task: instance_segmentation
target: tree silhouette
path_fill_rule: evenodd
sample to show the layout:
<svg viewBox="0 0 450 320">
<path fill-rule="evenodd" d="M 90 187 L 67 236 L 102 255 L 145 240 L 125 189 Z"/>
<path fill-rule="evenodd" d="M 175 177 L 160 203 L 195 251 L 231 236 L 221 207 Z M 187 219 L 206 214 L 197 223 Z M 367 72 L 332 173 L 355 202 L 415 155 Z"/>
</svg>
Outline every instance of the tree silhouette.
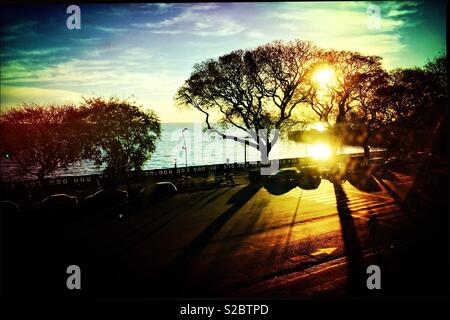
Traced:
<svg viewBox="0 0 450 320">
<path fill-rule="evenodd" d="M 309 75 L 314 64 L 318 58 L 318 49 L 309 42 L 297 40 L 292 42 L 285 43 L 277 41 L 258 47 L 252 50 L 238 50 L 222 56 L 217 59 L 211 59 L 195 65 L 191 75 L 177 92 L 175 98 L 178 105 L 196 109 L 204 114 L 207 127 L 225 139 L 232 139 L 244 143 L 240 138 L 223 134 L 218 128 L 212 126 L 210 117 L 217 116 L 222 127 L 231 126 L 245 130 L 253 137 L 253 141 L 248 144 L 260 150 L 267 150 L 267 154 L 261 152 L 263 163 L 268 160 L 264 158 L 271 150 L 278 137 L 278 130 L 283 130 L 294 124 L 293 116 L 298 106 L 309 102 L 311 91 L 311 83 Z M 260 129 L 267 129 L 267 133 L 261 133 Z"/>
<path fill-rule="evenodd" d="M 33 104 L 25 104 L 20 107 L 13 108 L 1 115 L 1 142 L 2 148 L 10 154 L 12 159 L 17 165 L 17 170 L 16 174 L 20 176 L 28 175 L 35 176 L 42 183 L 44 178 L 58 170 L 66 170 L 70 164 L 82 159 L 81 144 L 82 136 L 79 131 L 79 127 L 76 118 L 77 108 L 72 105 L 67 105 L 59 106 L 53 105 L 45 106 Z"/>
<path fill-rule="evenodd" d="M 390 74 L 388 85 L 383 88 L 380 96 L 381 100 L 380 104 L 384 105 L 392 121 L 389 129 L 392 133 L 392 138 L 397 146 L 403 144 L 402 150 L 407 148 L 410 150 L 425 144 L 430 143 L 431 134 L 440 121 L 445 118 L 447 94 L 446 79 L 446 57 L 438 57 L 434 61 L 429 63 L 423 68 L 417 68 L 395 69 Z"/>
<path fill-rule="evenodd" d="M 381 57 L 375 56 L 368 56 L 355 52 L 349 51 L 329 50 L 321 52 L 319 66 L 326 65 L 333 70 L 333 79 L 332 84 L 319 90 L 316 85 L 313 87 L 311 103 L 311 107 L 318 116 L 320 120 L 326 122 L 333 127 L 337 144 L 343 141 L 348 133 L 347 130 L 350 126 L 349 119 L 350 113 L 359 107 L 368 100 L 369 93 L 367 90 L 371 91 L 372 83 L 385 72 L 381 64 Z M 366 118 L 371 116 L 366 112 Z"/>
<path fill-rule="evenodd" d="M 144 112 L 135 103 L 115 98 L 111 98 L 107 100 L 100 98 L 85 99 L 81 107 L 83 120 L 89 125 L 89 138 L 84 142 L 89 152 L 89 157 L 99 166 L 103 164 L 107 165 L 106 172 L 110 175 L 114 177 L 125 179 L 129 189 L 129 181 L 128 172 L 132 170 L 141 170 L 145 162 L 149 160 L 156 147 L 156 141 L 161 137 L 161 128 L 159 119 L 153 111 Z"/>
<path fill-rule="evenodd" d="M 388 84 L 389 78 L 388 73 L 380 68 L 374 68 L 360 76 L 356 88 L 355 100 L 358 105 L 350 111 L 348 117 L 349 127 L 358 135 L 358 139 L 356 139 L 363 148 L 366 161 L 370 159 L 369 141 L 374 137 L 375 133 L 379 133 L 381 129 L 388 125 L 392 120 L 391 112 L 383 102 L 383 96 L 384 90 Z"/>
</svg>

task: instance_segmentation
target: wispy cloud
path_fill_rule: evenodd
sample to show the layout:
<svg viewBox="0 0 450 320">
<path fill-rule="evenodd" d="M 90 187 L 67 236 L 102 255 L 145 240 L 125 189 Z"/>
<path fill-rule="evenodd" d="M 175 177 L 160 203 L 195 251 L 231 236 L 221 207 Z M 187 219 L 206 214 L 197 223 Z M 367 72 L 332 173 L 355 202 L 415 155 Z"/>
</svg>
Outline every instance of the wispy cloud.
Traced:
<svg viewBox="0 0 450 320">
<path fill-rule="evenodd" d="M 370 3 L 360 2 L 348 6 L 343 3 L 311 3 L 296 7 L 289 5 L 271 14 L 272 18 L 279 21 L 279 26 L 286 31 L 285 35 L 289 37 L 295 36 L 313 41 L 322 47 L 360 51 L 367 54 L 383 55 L 401 52 L 405 47 L 400 29 L 416 25 L 419 21 L 410 19 L 411 15 L 417 12 L 416 3 L 412 2 L 376 2 L 380 9 L 380 28 L 372 28 L 368 27 L 369 14 L 367 10 Z M 393 62 L 387 58 L 386 63 Z"/>
<path fill-rule="evenodd" d="M 126 28 L 111 27 L 95 26 L 96 30 L 109 33 L 113 33 L 126 32 L 130 30 Z"/>
<path fill-rule="evenodd" d="M 53 48 L 44 49 L 26 50 L 13 50 L 4 54 L 8 55 L 12 55 L 16 57 L 20 57 L 26 56 L 24 57 L 41 56 L 46 56 L 51 55 L 58 54 L 62 52 L 66 52 L 70 50 L 70 48 L 66 47 L 57 47 Z"/>
<path fill-rule="evenodd" d="M 230 36 L 242 32 L 245 28 L 234 20 L 233 18 L 224 15 L 219 11 L 213 10 L 220 7 L 216 4 L 198 4 L 184 6 L 180 13 L 172 17 L 160 21 L 137 24 L 132 24 L 137 27 L 144 27 L 150 29 L 152 33 L 161 34 L 190 34 L 198 36 Z"/>
<path fill-rule="evenodd" d="M 2 68 L 1 77 L 2 104 L 19 102 L 23 99 L 42 101 L 46 96 L 56 99 L 67 97 L 88 96 L 95 94 L 104 96 L 115 95 L 126 97 L 133 95 L 144 105 L 154 106 L 164 121 L 172 121 L 176 118 L 193 119 L 187 114 L 182 114 L 173 106 L 173 96 L 179 86 L 188 78 L 194 64 L 210 58 L 215 58 L 232 50 L 252 48 L 276 40 L 311 40 L 320 47 L 362 51 L 363 54 L 381 55 L 387 68 L 421 65 L 436 52 L 445 50 L 445 31 L 440 30 L 445 24 L 445 14 L 435 11 L 442 24 L 432 24 L 436 21 L 424 8 L 423 2 L 391 1 L 363 2 L 347 2 L 240 3 L 171 3 L 91 5 L 82 5 L 82 29 L 70 31 L 66 27 L 64 6 L 50 6 L 37 10 L 27 6 L 18 11 L 14 6 L 0 12 L 0 39 L 4 45 L 0 55 Z M 378 5 L 381 10 L 381 28 L 368 28 L 368 4 Z"/>
<path fill-rule="evenodd" d="M 36 25 L 38 23 L 35 21 L 28 21 L 26 22 L 20 22 L 12 25 L 6 26 L 4 28 L 3 32 L 8 33 L 14 33 L 21 32 L 30 28 Z"/>
<path fill-rule="evenodd" d="M 24 22 L 20 22 L 15 24 L 9 25 L 2 25 L 0 33 L 0 40 L 4 42 L 20 39 L 26 37 L 32 37 L 37 35 L 34 29 L 33 29 L 37 23 L 36 21 L 28 21 Z"/>
<path fill-rule="evenodd" d="M 50 103 L 76 103 L 81 101 L 82 95 L 79 93 L 67 90 L 49 89 L 36 87 L 18 86 L 2 86 L 1 97 L 1 106 L 2 112 L 13 106 L 21 105 L 23 103 L 52 104 Z"/>
</svg>

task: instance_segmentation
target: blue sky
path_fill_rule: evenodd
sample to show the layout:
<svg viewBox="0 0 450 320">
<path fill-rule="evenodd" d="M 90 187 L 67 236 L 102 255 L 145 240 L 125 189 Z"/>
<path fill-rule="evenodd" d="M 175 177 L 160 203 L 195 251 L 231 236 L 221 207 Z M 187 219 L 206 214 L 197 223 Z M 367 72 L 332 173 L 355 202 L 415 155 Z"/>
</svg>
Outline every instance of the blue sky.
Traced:
<svg viewBox="0 0 450 320">
<path fill-rule="evenodd" d="M 133 97 L 137 102 L 156 111 L 164 122 L 202 121 L 203 117 L 194 111 L 180 111 L 174 106 L 173 99 L 176 90 L 190 74 L 194 64 L 209 58 L 214 58 L 233 50 L 250 48 L 275 40 L 309 39 L 323 48 L 349 49 L 382 56 L 386 68 L 421 66 L 429 59 L 446 51 L 446 1 L 422 2 L 319 2 L 267 3 L 123 4 L 103 4 L 99 5 L 81 4 L 81 30 L 69 30 L 66 26 L 66 5 L 3 6 L 0 14 L 1 26 L 1 105 L 2 109 L 24 102 L 46 103 L 71 101 L 78 102 L 81 98 L 96 95 L 105 96 Z M 371 3 L 380 7 L 381 19 L 380 28 L 369 28 L 367 8 Z"/>
</svg>

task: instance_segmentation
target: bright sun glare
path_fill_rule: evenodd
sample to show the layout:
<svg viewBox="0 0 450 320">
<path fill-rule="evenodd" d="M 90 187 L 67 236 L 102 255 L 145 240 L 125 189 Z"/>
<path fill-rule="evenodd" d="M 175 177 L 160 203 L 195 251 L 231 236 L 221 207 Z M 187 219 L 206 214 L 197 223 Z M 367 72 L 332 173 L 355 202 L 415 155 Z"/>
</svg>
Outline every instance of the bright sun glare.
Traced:
<svg viewBox="0 0 450 320">
<path fill-rule="evenodd" d="M 329 145 L 321 143 L 319 143 L 311 146 L 308 151 L 309 155 L 313 158 L 318 159 L 323 159 L 323 160 L 327 159 L 331 156 L 332 152 L 331 148 Z"/>
<path fill-rule="evenodd" d="M 310 129 L 312 129 L 316 130 L 320 132 L 325 132 L 323 131 L 327 130 L 326 124 L 322 122 L 317 122 L 315 123 L 311 125 L 310 124 Z"/>
<path fill-rule="evenodd" d="M 334 73 L 333 69 L 329 68 L 323 68 L 316 71 L 313 76 L 314 81 L 316 81 L 317 82 L 319 86 L 324 87 L 330 85 L 333 79 Z"/>
</svg>

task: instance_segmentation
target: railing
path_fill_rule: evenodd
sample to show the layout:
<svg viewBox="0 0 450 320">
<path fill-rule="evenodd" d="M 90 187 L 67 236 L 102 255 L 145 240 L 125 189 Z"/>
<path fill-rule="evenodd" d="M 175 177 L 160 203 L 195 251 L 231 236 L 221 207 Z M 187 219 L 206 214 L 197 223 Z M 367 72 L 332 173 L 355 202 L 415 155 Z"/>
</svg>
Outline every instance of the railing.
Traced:
<svg viewBox="0 0 450 320">
<path fill-rule="evenodd" d="M 160 169 L 144 170 L 140 172 L 130 172 L 129 177 L 131 182 L 136 181 L 144 181 L 152 178 L 156 180 L 169 179 L 180 177 L 184 175 L 195 177 L 195 176 L 222 175 L 227 171 L 234 174 L 244 172 L 249 169 L 257 169 L 261 167 L 260 161 L 247 163 L 237 163 L 205 165 Z M 105 181 L 109 178 L 107 174 L 92 174 L 94 175 L 72 176 L 63 176 L 52 178 L 48 178 L 44 180 L 44 187 L 63 187 L 82 188 L 96 186 L 102 186 Z M 298 166 L 303 164 L 320 163 L 320 161 L 305 157 L 299 158 L 279 159 L 279 167 L 282 168 L 293 166 Z M 43 187 L 37 180 L 32 181 L 19 181 L 5 182 L 1 183 L 1 189 L 14 189 L 18 187 L 33 188 Z M 338 156 L 341 160 L 350 161 L 355 160 L 359 161 L 363 157 L 363 153 L 355 153 L 353 154 L 342 154 Z M 371 153 L 371 157 L 379 157 L 384 155 L 384 151 L 375 151 Z"/>
</svg>

